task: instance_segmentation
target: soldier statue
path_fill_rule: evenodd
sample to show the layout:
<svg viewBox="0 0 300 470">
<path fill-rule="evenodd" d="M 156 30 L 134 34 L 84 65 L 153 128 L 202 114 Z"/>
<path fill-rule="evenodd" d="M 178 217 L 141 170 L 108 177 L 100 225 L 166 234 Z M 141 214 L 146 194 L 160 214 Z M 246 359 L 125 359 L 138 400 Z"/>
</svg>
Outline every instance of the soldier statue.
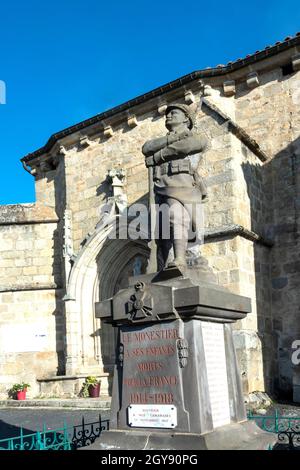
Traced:
<svg viewBox="0 0 300 470">
<path fill-rule="evenodd" d="M 193 233 L 197 233 L 197 208 L 207 197 L 205 184 L 196 171 L 201 157 L 200 153 L 205 150 L 207 142 L 206 138 L 192 131 L 194 124 L 194 115 L 186 104 L 172 104 L 167 107 L 165 112 L 166 118 L 165 125 L 168 131 L 167 135 L 147 141 L 143 146 L 142 151 L 146 158 L 146 166 L 152 168 L 155 202 L 159 207 L 165 203 L 169 209 L 170 238 L 166 240 L 159 236 L 157 242 L 160 253 L 163 260 L 163 267 L 179 266 L 186 266 L 186 251 L 188 247 L 189 234 L 192 227 Z M 168 263 L 170 248 L 173 247 L 174 257 L 173 261 Z"/>
</svg>

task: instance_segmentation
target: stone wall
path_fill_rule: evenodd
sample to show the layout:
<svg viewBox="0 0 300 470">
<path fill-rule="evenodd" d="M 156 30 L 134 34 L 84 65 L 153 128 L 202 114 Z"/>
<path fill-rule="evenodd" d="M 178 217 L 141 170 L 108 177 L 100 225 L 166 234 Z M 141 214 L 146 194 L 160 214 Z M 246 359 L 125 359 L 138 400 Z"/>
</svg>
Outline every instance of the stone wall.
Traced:
<svg viewBox="0 0 300 470">
<path fill-rule="evenodd" d="M 111 189 L 107 179 L 108 171 L 113 168 L 124 168 L 126 172 L 124 191 L 126 192 L 129 204 L 134 203 L 144 196 L 148 190 L 148 180 L 147 171 L 144 164 L 144 157 L 141 151 L 142 144 L 154 135 L 164 132 L 164 123 L 163 119 L 156 120 L 152 113 L 141 117 L 138 126 L 131 130 L 121 125 L 116 127 L 112 136 L 108 138 L 102 136 L 94 140 L 95 144 L 83 149 L 76 146 L 68 151 L 64 158 L 66 185 L 66 196 L 67 206 L 73 213 L 73 232 L 74 250 L 78 251 L 81 243 L 88 233 L 92 233 L 100 217 L 100 207 L 111 193 Z"/>
<path fill-rule="evenodd" d="M 0 226 L 0 236 L 1 240 L 0 249 L 1 254 L 0 265 L 1 269 L 0 276 L 0 288 L 32 287 L 34 285 L 59 285 L 61 281 L 60 261 L 54 255 L 54 249 L 56 242 L 55 237 L 56 223 L 42 223 L 40 224 L 31 224 L 6 226 Z"/>
<path fill-rule="evenodd" d="M 291 359 L 293 341 L 300 338 L 299 310 L 300 298 L 298 286 L 300 285 L 299 235 L 300 155 L 300 117 L 299 113 L 300 95 L 300 72 L 294 73 L 286 76 L 282 74 L 282 69 L 279 67 L 260 76 L 260 85 L 252 90 L 246 89 L 245 84 L 237 87 L 236 104 L 236 118 L 238 123 L 249 132 L 266 151 L 272 159 L 264 164 L 262 174 L 266 201 L 264 213 L 264 230 L 274 241 L 270 256 L 270 301 L 272 312 L 271 326 L 268 317 L 264 319 L 264 328 L 263 333 L 268 339 L 269 344 L 273 344 L 275 366 L 273 373 L 275 389 L 283 396 L 291 397 L 294 375 L 299 373 L 292 363 Z"/>
<path fill-rule="evenodd" d="M 39 204 L 24 204 L 26 205 L 0 206 L 0 397 L 6 398 L 9 389 L 13 383 L 24 381 L 32 384 L 28 396 L 35 396 L 39 393 L 39 389 L 36 378 L 54 375 L 63 367 L 64 331 L 63 312 L 60 299 L 61 269 L 56 241 L 57 219 L 56 213 L 52 210 Z"/>
<path fill-rule="evenodd" d="M 62 312 L 57 297 L 59 293 L 52 290 L 27 290 L 29 291 L 5 292 L 0 293 L 1 310 L 0 319 L 0 398 L 7 398 L 9 388 L 14 384 L 22 381 L 30 383 L 31 387 L 28 391 L 29 396 L 37 396 L 39 392 L 39 386 L 35 379 L 56 375 L 63 366 L 64 336 L 64 329 Z"/>
</svg>

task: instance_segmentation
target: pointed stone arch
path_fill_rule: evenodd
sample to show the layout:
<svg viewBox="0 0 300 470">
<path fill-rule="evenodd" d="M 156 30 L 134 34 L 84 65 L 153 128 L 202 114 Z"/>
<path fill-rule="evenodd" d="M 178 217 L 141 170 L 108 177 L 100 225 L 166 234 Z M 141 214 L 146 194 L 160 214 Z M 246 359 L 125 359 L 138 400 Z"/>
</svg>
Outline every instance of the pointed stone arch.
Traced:
<svg viewBox="0 0 300 470">
<path fill-rule="evenodd" d="M 66 327 L 66 375 L 97 374 L 112 372 L 112 367 L 114 360 L 114 333 L 111 326 L 102 324 L 100 320 L 95 318 L 94 306 L 96 301 L 110 297 L 114 294 L 116 283 L 120 274 L 135 256 L 148 257 L 149 250 L 147 244 L 147 233 L 140 231 L 140 238 L 135 240 L 130 228 L 123 219 L 113 215 L 103 224 L 98 224 L 95 230 L 88 238 L 78 255 L 70 273 L 67 292 L 65 299 Z M 128 238 L 110 238 L 115 231 L 116 221 L 118 221 L 118 233 L 128 233 Z"/>
</svg>

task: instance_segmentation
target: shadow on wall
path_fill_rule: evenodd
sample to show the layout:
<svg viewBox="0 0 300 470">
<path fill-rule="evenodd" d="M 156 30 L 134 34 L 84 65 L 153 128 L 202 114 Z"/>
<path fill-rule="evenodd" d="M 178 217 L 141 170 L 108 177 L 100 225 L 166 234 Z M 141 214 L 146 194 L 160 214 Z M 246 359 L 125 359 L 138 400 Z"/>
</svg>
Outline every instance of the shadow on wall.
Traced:
<svg viewBox="0 0 300 470">
<path fill-rule="evenodd" d="M 294 367 L 291 360 L 293 340 L 300 339 L 300 245 L 299 241 L 300 233 L 299 227 L 300 219 L 300 138 L 298 138 L 261 166 L 252 165 L 248 163 L 242 164 L 251 206 L 251 229 L 264 237 L 272 240 L 274 244 L 271 249 L 255 243 L 254 247 L 256 291 L 257 299 L 258 333 L 262 343 L 264 370 L 265 388 L 267 392 L 281 398 L 292 399 Z"/>
</svg>

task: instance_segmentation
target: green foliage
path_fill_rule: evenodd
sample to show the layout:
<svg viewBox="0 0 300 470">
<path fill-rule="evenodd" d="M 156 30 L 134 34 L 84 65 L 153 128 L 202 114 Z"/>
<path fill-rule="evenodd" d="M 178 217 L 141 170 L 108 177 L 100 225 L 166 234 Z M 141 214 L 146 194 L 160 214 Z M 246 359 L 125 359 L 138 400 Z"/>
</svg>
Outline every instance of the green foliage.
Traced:
<svg viewBox="0 0 300 470">
<path fill-rule="evenodd" d="M 88 376 L 85 381 L 86 384 L 89 385 L 94 385 L 94 386 L 98 384 L 99 383 L 101 382 L 96 378 L 98 377 L 92 376 Z"/>
<path fill-rule="evenodd" d="M 95 386 L 100 383 L 101 385 L 101 381 L 96 378 L 98 377 L 92 376 L 88 376 L 87 378 L 86 376 L 85 382 L 84 382 L 81 390 L 80 395 L 85 398 L 89 397 L 89 387 L 91 386 Z"/>
<path fill-rule="evenodd" d="M 11 389 L 12 392 L 14 393 L 20 391 L 26 391 L 30 386 L 30 384 L 23 382 L 22 383 L 18 383 L 13 385 Z"/>
</svg>

